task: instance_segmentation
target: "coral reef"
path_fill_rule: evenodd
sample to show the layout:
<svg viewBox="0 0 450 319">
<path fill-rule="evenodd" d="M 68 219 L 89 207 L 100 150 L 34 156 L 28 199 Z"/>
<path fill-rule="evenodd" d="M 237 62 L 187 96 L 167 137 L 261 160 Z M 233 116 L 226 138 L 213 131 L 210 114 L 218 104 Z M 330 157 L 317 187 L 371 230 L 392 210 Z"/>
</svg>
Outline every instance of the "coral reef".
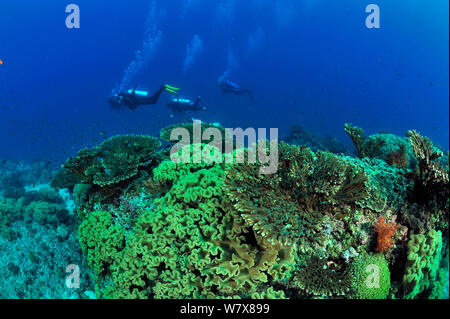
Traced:
<svg viewBox="0 0 450 319">
<path fill-rule="evenodd" d="M 49 226 L 56 227 L 61 224 L 69 224 L 73 222 L 69 216 L 69 212 L 66 208 L 62 198 L 57 192 L 50 188 L 42 188 L 37 191 L 33 191 L 25 192 L 21 198 L 10 198 L 0 197 L 0 236 L 11 239 L 15 237 L 15 235 L 10 226 L 12 222 L 19 220 L 30 220 L 48 227 Z"/>
<path fill-rule="evenodd" d="M 48 186 L 49 177 L 46 170 L 38 171 L 44 167 L 35 163 L 28 164 L 24 162 L 14 163 L 10 162 L 3 166 L 15 173 L 14 179 L 20 181 L 13 186 L 9 183 L 0 196 L 0 299 L 7 298 L 11 299 L 62 298 L 89 298 L 89 291 L 93 289 L 92 281 L 89 276 L 90 271 L 84 260 L 77 238 L 77 219 L 69 205 L 70 199 L 62 196 L 65 192 L 58 192 Z M 80 270 L 80 289 L 66 287 L 65 282 L 68 275 L 65 268 L 69 265 L 77 265 Z M 32 185 L 41 181 L 43 185 Z"/>
<path fill-rule="evenodd" d="M 244 222 L 234 211 L 231 205 L 222 195 L 222 188 L 225 171 L 221 164 L 176 164 L 170 161 L 161 163 L 154 173 L 154 183 L 160 185 L 163 196 L 157 199 L 153 208 L 141 206 L 141 212 L 133 232 L 125 236 L 125 245 L 121 246 L 124 236 L 124 228 L 118 228 L 111 223 L 111 215 L 101 212 L 87 213 L 79 232 L 81 243 L 88 255 L 88 260 L 92 260 L 97 266 L 98 279 L 97 292 L 105 297 L 116 298 L 140 298 L 144 297 L 165 298 L 196 298 L 229 297 L 272 296 L 282 297 L 283 293 L 269 288 L 270 278 L 279 279 L 292 267 L 294 248 L 271 244 L 263 240 L 257 241 L 249 231 Z M 97 235 L 92 234 L 91 227 L 100 227 L 97 231 Z M 100 236 L 103 240 L 97 240 L 95 236 Z"/>
<path fill-rule="evenodd" d="M 162 145 L 159 141 L 153 137 L 133 135 L 124 135 L 120 136 L 115 136 L 105 141 L 96 148 L 92 150 L 86 149 L 81 150 L 74 159 L 69 159 L 63 166 L 64 169 L 68 169 L 78 176 L 83 184 L 93 184 L 102 187 L 117 184 L 138 174 L 140 168 L 150 166 L 156 157 L 155 151 Z"/>
<path fill-rule="evenodd" d="M 63 166 L 79 178 L 73 188 L 68 187 L 76 201 L 80 223 L 77 234 L 87 263 L 94 273 L 96 297 L 103 298 L 348 298 L 374 299 L 397 298 L 440 298 L 445 297 L 448 277 L 448 232 L 446 228 L 448 200 L 444 196 L 448 190 L 448 167 L 431 141 L 413 132 L 409 139 L 381 133 L 365 138 L 363 130 L 347 124 L 346 129 L 359 150 L 360 158 L 283 143 L 278 144 L 278 170 L 273 174 L 260 174 L 261 162 L 236 162 L 237 156 L 248 155 L 249 149 L 235 147 L 232 153 L 224 154 L 213 146 L 204 144 L 181 144 L 177 150 L 182 160 L 177 162 L 168 159 L 167 149 L 158 151 L 159 143 L 153 138 L 118 137 L 92 150 L 83 150 Z M 164 129 L 160 134 L 165 138 L 178 125 Z M 141 149 L 124 142 L 131 139 L 139 145 L 149 145 Z M 415 195 L 418 190 L 427 190 L 430 194 L 419 197 Z M 19 196 L 21 192 L 10 192 L 11 197 Z M 51 195 L 44 200 L 50 203 Z"/>
<path fill-rule="evenodd" d="M 1 160 L 0 158 L 0 193 L 6 189 L 21 189 L 27 185 L 37 185 L 46 183 L 52 176 L 52 168 L 50 162 L 36 161 L 31 162 L 25 161 L 15 161 Z"/>
<path fill-rule="evenodd" d="M 76 230 L 70 225 L 62 224 L 55 228 L 46 226 L 42 224 L 23 220 L 16 220 L 9 226 L 15 238 L 7 239 L 0 235 L 0 299 L 56 299 L 89 298 L 84 292 L 93 291 L 93 285 L 89 275 L 89 269 L 85 262 L 78 243 Z M 80 289 L 68 289 L 65 284 L 66 278 L 69 274 L 65 272 L 68 265 L 77 265 L 80 270 Z"/>
</svg>

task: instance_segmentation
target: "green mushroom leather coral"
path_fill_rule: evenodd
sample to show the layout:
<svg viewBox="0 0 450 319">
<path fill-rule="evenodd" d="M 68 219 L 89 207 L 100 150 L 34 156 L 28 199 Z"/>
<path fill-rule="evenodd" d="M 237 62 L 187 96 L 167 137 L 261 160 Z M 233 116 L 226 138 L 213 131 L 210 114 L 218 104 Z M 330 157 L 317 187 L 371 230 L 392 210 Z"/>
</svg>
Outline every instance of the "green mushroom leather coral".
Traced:
<svg viewBox="0 0 450 319">
<path fill-rule="evenodd" d="M 391 283 L 389 267 L 385 257 L 381 254 L 375 254 L 373 255 L 364 253 L 354 261 L 351 267 L 351 271 L 353 278 L 353 294 L 356 299 L 385 299 L 388 297 Z"/>
<path fill-rule="evenodd" d="M 105 271 L 105 267 L 113 262 L 117 258 L 119 251 L 123 248 L 124 242 L 125 230 L 119 226 L 114 225 L 112 216 L 109 212 L 103 211 L 94 211 L 83 221 L 78 230 L 78 236 L 82 250 L 86 253 L 88 262 L 93 269 L 96 275 L 99 276 Z"/>
<path fill-rule="evenodd" d="M 405 273 L 403 279 L 404 292 L 405 298 L 411 299 L 416 297 L 428 289 L 435 280 L 439 268 L 442 246 L 442 233 L 439 231 L 432 230 L 425 234 L 411 235 L 411 238 L 408 243 L 408 252 Z"/>
<path fill-rule="evenodd" d="M 133 233 L 128 236 L 123 250 L 114 255 L 114 259 L 107 263 L 107 270 L 110 280 L 103 281 L 103 288 L 99 289 L 104 297 L 115 298 L 247 298 L 251 296 L 270 297 L 283 297 L 285 293 L 273 289 L 270 285 L 271 280 L 281 280 L 289 276 L 289 270 L 294 266 L 295 248 L 271 244 L 264 240 L 257 240 L 242 218 L 235 212 L 223 193 L 223 182 L 225 175 L 223 164 L 196 164 L 174 163 L 166 161 L 156 168 L 154 174 L 154 182 L 164 184 L 163 196 L 156 200 L 154 208 L 145 210 L 138 219 Z M 106 259 L 100 258 L 101 263 Z"/>
</svg>

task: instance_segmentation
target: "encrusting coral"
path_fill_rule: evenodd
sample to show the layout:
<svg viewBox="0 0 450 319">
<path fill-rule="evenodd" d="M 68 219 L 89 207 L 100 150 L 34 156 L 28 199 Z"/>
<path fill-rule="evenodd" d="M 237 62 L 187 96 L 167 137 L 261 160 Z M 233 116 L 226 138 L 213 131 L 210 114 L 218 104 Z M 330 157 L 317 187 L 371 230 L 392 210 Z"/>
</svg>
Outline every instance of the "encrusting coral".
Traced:
<svg viewBox="0 0 450 319">
<path fill-rule="evenodd" d="M 405 298 L 412 299 L 423 293 L 432 286 L 435 280 L 438 272 L 441 258 L 442 242 L 442 233 L 439 231 L 432 230 L 425 234 L 412 234 L 408 244 L 408 252 L 405 271 L 403 278 L 403 285 Z"/>
<path fill-rule="evenodd" d="M 70 224 L 72 220 L 61 196 L 54 190 L 50 188 L 40 188 L 42 189 L 24 192 L 22 196 L 18 198 L 10 198 L 0 197 L 0 236 L 7 238 L 11 238 L 11 229 L 10 225 L 15 221 L 24 219 L 29 220 L 33 220 L 42 225 L 55 228 L 61 224 Z"/>
</svg>

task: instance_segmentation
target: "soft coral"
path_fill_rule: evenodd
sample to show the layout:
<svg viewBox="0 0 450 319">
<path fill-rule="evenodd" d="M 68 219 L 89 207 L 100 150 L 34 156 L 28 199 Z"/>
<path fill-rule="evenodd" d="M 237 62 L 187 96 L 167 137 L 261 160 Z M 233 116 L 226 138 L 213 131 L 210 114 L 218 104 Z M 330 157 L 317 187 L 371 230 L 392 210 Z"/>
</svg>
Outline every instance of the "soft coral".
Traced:
<svg viewBox="0 0 450 319">
<path fill-rule="evenodd" d="M 374 227 L 374 231 L 378 233 L 376 252 L 383 252 L 393 247 L 394 243 L 392 237 L 394 236 L 396 229 L 400 226 L 392 222 L 386 224 L 386 218 L 383 216 L 379 217 Z"/>
</svg>

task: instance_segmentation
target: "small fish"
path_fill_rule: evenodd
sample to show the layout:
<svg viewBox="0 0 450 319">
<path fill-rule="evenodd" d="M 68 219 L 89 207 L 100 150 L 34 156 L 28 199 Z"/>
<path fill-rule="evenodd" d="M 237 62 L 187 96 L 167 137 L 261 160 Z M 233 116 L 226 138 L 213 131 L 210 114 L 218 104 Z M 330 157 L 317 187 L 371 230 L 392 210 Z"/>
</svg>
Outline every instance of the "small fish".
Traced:
<svg viewBox="0 0 450 319">
<path fill-rule="evenodd" d="M 3 65 L 4 63 L 0 58 L 0 65 Z"/>
<path fill-rule="evenodd" d="M 100 131 L 99 135 L 100 134 L 101 135 L 105 135 L 106 133 L 106 131 Z"/>
</svg>

